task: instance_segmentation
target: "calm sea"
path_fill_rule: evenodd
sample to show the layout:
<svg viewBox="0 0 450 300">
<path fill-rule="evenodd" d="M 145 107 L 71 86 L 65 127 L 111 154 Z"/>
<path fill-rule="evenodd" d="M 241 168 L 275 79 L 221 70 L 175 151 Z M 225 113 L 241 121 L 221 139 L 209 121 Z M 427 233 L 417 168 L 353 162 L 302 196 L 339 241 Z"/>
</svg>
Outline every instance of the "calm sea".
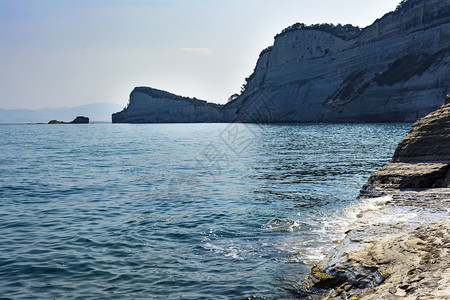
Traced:
<svg viewBox="0 0 450 300">
<path fill-rule="evenodd" d="M 287 299 L 301 297 L 301 285 L 312 264 L 323 257 L 343 235 L 348 218 L 345 208 L 358 202 L 355 197 L 370 174 L 390 159 L 397 144 L 409 129 L 410 124 L 339 124 L 281 125 L 229 124 L 90 124 L 86 125 L 0 125 L 0 298 L 23 299 L 239 299 Z"/>
</svg>

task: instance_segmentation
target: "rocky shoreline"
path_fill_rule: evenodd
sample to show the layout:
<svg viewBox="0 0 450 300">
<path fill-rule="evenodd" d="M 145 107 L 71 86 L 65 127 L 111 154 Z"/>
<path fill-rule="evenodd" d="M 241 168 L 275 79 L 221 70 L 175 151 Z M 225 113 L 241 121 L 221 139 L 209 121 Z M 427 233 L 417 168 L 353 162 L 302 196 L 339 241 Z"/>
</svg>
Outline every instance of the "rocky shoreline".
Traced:
<svg viewBox="0 0 450 300">
<path fill-rule="evenodd" d="M 408 134 L 399 144 L 391 162 L 373 174 L 361 191 L 361 201 L 371 201 L 373 209 L 358 214 L 358 218 L 341 243 L 320 263 L 313 268 L 307 284 L 311 299 L 450 299 L 450 264 L 448 260 L 450 253 L 450 190 L 449 186 L 450 148 L 450 98 L 448 95 L 444 105 L 415 123 Z"/>
<path fill-rule="evenodd" d="M 221 105 L 186 97 L 179 96 L 149 87 L 137 87 L 131 93 L 127 107 L 112 115 L 112 123 L 213 123 L 217 122 L 272 123 L 300 123 L 323 122 L 333 123 L 384 122 L 413 122 L 439 107 L 441 97 L 449 92 L 450 80 L 450 0 L 409 0 L 402 1 L 396 10 L 386 14 L 371 25 L 364 28 L 347 25 L 316 24 L 310 26 L 300 23 L 293 24 L 274 37 L 274 43 L 261 52 L 251 75 L 246 78 L 240 93 L 230 96 L 226 105 Z"/>
</svg>

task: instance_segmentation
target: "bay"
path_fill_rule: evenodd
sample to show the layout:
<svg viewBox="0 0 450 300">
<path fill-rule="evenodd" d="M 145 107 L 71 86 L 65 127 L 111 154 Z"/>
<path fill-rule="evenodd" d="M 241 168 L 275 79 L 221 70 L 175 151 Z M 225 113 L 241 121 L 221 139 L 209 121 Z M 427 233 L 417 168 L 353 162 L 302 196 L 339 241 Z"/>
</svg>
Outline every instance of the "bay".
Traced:
<svg viewBox="0 0 450 300">
<path fill-rule="evenodd" d="M 391 158 L 397 144 L 408 131 L 410 124 L 88 124 L 84 125 L 0 125 L 0 297 L 15 299 L 166 299 L 176 298 L 189 299 L 302 298 L 301 285 L 312 264 L 321 259 L 343 236 L 347 223 L 346 208 L 359 202 L 356 198 L 359 190 L 371 174 Z"/>
</svg>

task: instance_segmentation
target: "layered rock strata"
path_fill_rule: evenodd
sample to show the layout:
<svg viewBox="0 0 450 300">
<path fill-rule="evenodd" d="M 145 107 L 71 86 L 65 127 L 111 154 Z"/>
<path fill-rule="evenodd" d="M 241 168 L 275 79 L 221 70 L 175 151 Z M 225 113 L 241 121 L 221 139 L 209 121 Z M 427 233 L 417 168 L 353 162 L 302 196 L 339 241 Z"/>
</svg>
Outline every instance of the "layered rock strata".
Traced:
<svg viewBox="0 0 450 300">
<path fill-rule="evenodd" d="M 112 123 L 188 123 L 217 122 L 219 119 L 221 106 L 193 98 L 179 96 L 163 91 L 146 87 L 137 87 L 131 92 L 128 106 L 121 111 L 112 115 Z"/>
<path fill-rule="evenodd" d="M 449 91 L 450 81 L 450 0 L 430 0 L 424 1 L 410 0 L 404 6 L 376 21 L 355 37 L 345 40 L 330 33 L 311 29 L 300 24 L 292 26 L 276 36 L 273 46 L 261 54 L 253 74 L 248 78 L 246 91 L 236 100 L 236 118 L 242 121 L 250 121 L 267 102 L 276 107 L 273 114 L 264 120 L 272 122 L 413 122 L 441 105 L 440 99 Z"/>
<path fill-rule="evenodd" d="M 320 25 L 307 26 L 299 23 L 287 28 L 275 37 L 274 44 L 261 52 L 254 71 L 246 80 L 244 91 L 237 98 L 223 106 L 205 103 L 159 91 L 139 88 L 131 93 L 129 107 L 113 116 L 113 122 L 262 122 L 266 123 L 281 122 L 413 122 L 441 105 L 439 100 L 450 91 L 450 0 L 410 0 L 402 3 L 396 11 L 387 14 L 363 30 L 349 25 L 342 26 Z"/>
<path fill-rule="evenodd" d="M 312 271 L 309 291 L 322 293 L 323 299 L 450 299 L 450 290 L 449 286 L 450 266 L 447 261 L 450 250 L 450 220 L 448 216 L 450 204 L 450 191 L 448 184 L 448 167 L 450 163 L 450 97 L 447 97 L 445 104 L 441 107 L 415 123 L 408 134 L 399 144 L 392 160 L 379 171 L 374 173 L 361 191 L 362 201 L 370 201 L 378 208 L 360 213 L 357 220 L 343 241 L 319 264 Z M 366 198 L 370 196 L 383 196 L 378 198 Z"/>
<path fill-rule="evenodd" d="M 373 174 L 363 188 L 361 192 L 362 196 L 373 195 L 379 195 L 387 192 L 384 190 L 444 188 L 450 187 L 450 102 L 442 106 L 437 110 L 420 119 L 414 124 L 405 138 L 399 143 L 392 159 L 389 163 Z M 449 95 L 446 102 L 450 99 Z"/>
</svg>

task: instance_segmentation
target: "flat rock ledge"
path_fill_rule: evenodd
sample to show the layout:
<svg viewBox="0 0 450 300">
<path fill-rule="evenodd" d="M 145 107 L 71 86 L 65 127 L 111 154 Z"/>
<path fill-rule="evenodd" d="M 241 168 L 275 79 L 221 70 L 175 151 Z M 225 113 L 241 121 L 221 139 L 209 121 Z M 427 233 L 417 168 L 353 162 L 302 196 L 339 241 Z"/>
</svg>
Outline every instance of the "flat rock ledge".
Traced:
<svg viewBox="0 0 450 300">
<path fill-rule="evenodd" d="M 406 195 L 396 194 L 376 212 L 371 211 L 361 214 L 351 230 L 340 244 L 320 263 L 313 268 L 307 284 L 310 295 L 309 299 L 450 299 L 450 264 L 448 258 L 450 254 L 450 219 L 449 215 L 450 191 L 438 190 L 434 193 L 428 192 L 424 193 L 414 192 Z M 417 213 L 416 219 L 408 220 L 400 219 L 366 222 L 370 218 L 375 219 L 380 218 L 384 215 L 391 215 L 401 206 Z M 422 205 L 427 199 L 431 199 L 433 203 L 432 208 Z M 418 200 L 419 206 L 411 205 Z"/>
<path fill-rule="evenodd" d="M 391 161 L 372 175 L 361 191 L 360 197 L 362 201 L 371 201 L 377 208 L 360 213 L 357 220 L 342 242 L 320 263 L 313 267 L 305 289 L 311 299 L 450 299 L 450 133 L 450 96 L 447 97 L 443 106 L 416 122 L 407 135 L 399 144 Z"/>
</svg>

